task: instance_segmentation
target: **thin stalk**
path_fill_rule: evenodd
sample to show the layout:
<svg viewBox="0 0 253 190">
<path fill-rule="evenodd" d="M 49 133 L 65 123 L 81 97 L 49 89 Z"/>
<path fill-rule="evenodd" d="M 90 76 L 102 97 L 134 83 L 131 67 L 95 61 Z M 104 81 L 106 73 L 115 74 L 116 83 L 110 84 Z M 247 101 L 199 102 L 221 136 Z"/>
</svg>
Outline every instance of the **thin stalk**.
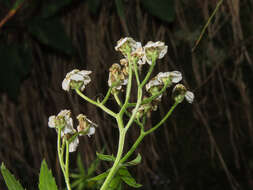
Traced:
<svg viewBox="0 0 253 190">
<path fill-rule="evenodd" d="M 143 87 L 147 82 L 150 77 L 151 74 L 156 64 L 156 58 L 154 57 L 152 57 L 152 63 L 147 74 L 144 79 L 140 85 L 140 88 L 144 88 Z"/>
<path fill-rule="evenodd" d="M 106 95 L 102 101 L 101 104 L 104 105 L 107 101 L 110 96 L 112 88 L 110 87 L 108 90 Z"/>
<path fill-rule="evenodd" d="M 119 110 L 119 115 L 122 117 L 127 107 L 127 105 L 129 101 L 131 92 L 132 82 L 132 74 L 133 76 L 132 68 L 131 57 L 129 53 L 128 55 L 128 59 L 129 63 L 128 72 L 129 73 L 128 82 L 127 86 L 126 93 L 125 101 L 120 111 Z"/>
<path fill-rule="evenodd" d="M 113 94 L 116 101 L 119 106 L 122 107 L 122 103 L 120 99 L 119 98 L 117 93 L 115 93 Z"/>
<path fill-rule="evenodd" d="M 211 21 L 215 15 L 221 5 L 223 1 L 224 0 L 220 0 L 217 4 L 215 9 L 211 15 L 208 19 L 204 27 L 203 28 L 199 37 L 195 43 L 194 47 L 192 48 L 192 52 L 194 52 L 198 45 L 201 40 L 202 39 L 205 32 Z"/>
<path fill-rule="evenodd" d="M 65 179 L 67 186 L 68 190 L 71 190 L 70 182 L 69 177 L 69 143 L 70 142 L 66 141 L 66 153 L 65 157 L 66 155 L 65 162 L 65 170 L 66 168 L 65 173 Z"/>
<path fill-rule="evenodd" d="M 138 63 L 134 62 L 134 70 L 137 83 L 138 87 L 140 84 L 140 82 L 138 72 L 137 64 Z"/>
<path fill-rule="evenodd" d="M 120 129 L 119 140 L 117 155 L 113 165 L 101 188 L 99 189 L 102 190 L 108 190 L 108 187 L 112 179 L 118 170 L 120 165 L 120 161 L 123 153 L 124 142 L 125 140 L 126 130 L 125 130 L 123 125 L 122 118 L 119 117 L 117 121 L 118 121 L 119 129 Z"/>
<path fill-rule="evenodd" d="M 94 105 L 95 105 L 100 108 L 107 113 L 113 117 L 116 118 L 117 114 L 112 111 L 102 104 L 95 101 L 84 95 L 79 89 L 75 89 L 75 90 L 79 96 L 83 98 L 85 100 Z"/>
<path fill-rule="evenodd" d="M 136 149 L 146 135 L 142 130 L 140 135 L 130 149 L 121 160 L 120 163 L 124 163 L 132 154 Z"/>
<path fill-rule="evenodd" d="M 180 102 L 175 102 L 168 112 L 167 113 L 160 122 L 153 127 L 147 131 L 146 130 L 145 135 L 149 134 L 154 131 L 162 125 L 168 118 L 172 113 L 173 111 L 179 103 Z"/>
</svg>

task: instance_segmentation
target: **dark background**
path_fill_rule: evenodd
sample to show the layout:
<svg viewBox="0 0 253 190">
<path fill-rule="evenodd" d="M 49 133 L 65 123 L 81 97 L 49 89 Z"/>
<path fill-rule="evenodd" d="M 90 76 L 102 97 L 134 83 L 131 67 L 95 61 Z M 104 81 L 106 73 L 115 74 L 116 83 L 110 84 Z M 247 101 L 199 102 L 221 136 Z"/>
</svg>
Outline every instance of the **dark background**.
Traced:
<svg viewBox="0 0 253 190">
<path fill-rule="evenodd" d="M 74 93 L 67 93 L 61 89 L 61 83 L 67 72 L 75 68 L 92 70 L 92 82 L 85 91 L 86 95 L 94 99 L 101 97 L 107 92 L 108 69 L 114 62 L 119 62 L 120 54 L 114 51 L 114 46 L 121 37 L 130 36 L 144 45 L 149 41 L 164 41 L 168 46 L 168 52 L 164 59 L 160 60 L 154 72 L 177 70 L 183 72 L 183 83 L 194 92 L 196 99 L 192 106 L 185 102 L 178 106 L 172 117 L 157 131 L 146 138 L 136 152 L 140 152 L 143 159 L 141 164 L 129 170 L 145 190 L 156 189 L 162 190 L 173 189 L 201 190 L 246 189 L 253 189 L 253 160 L 252 145 L 253 139 L 252 92 L 251 86 L 253 77 L 252 47 L 253 33 L 253 3 L 249 0 L 224 0 L 195 51 L 191 51 L 205 24 L 217 5 L 218 0 L 155 0 L 117 0 L 113 1 L 103 0 L 57 0 L 53 1 L 47 0 L 40 1 L 24 0 L 15 1 L 0 0 L 0 66 L 0 88 L 1 92 L 0 105 L 0 159 L 21 182 L 28 189 L 37 189 L 38 175 L 41 162 L 44 157 L 55 175 L 58 186 L 64 185 L 56 154 L 56 132 L 47 127 L 48 117 L 57 113 L 63 109 L 71 109 L 74 116 L 83 112 L 100 126 L 92 138 L 82 138 L 78 150 L 87 169 L 96 156 L 95 152 L 104 149 L 107 154 L 116 153 L 118 136 L 115 122 L 107 115 L 82 100 Z M 171 88 L 164 95 L 158 111 L 148 120 L 147 127 L 155 123 L 164 115 L 171 105 Z M 126 148 L 130 146 L 138 136 L 137 130 L 132 128 L 127 137 Z M 77 167 L 76 162 L 77 153 L 71 153 L 71 171 Z M 103 162 L 96 171 L 102 172 L 111 165 Z M 1 189 L 6 189 L 1 175 Z M 110 99 L 109 104 L 115 108 L 115 103 Z"/>
</svg>

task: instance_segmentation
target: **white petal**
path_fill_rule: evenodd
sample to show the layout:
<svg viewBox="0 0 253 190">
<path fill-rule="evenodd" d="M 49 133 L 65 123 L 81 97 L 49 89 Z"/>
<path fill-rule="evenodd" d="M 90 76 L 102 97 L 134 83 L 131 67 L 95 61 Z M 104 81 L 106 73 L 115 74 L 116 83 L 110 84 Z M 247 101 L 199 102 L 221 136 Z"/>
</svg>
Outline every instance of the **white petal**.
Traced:
<svg viewBox="0 0 253 190">
<path fill-rule="evenodd" d="M 70 76 L 71 81 L 72 80 L 77 81 L 83 81 L 84 79 L 83 75 L 81 75 L 77 73 Z"/>
<path fill-rule="evenodd" d="M 192 103 L 194 99 L 194 93 L 193 93 L 189 91 L 187 91 L 185 95 L 186 100 L 190 103 Z"/>
<path fill-rule="evenodd" d="M 92 71 L 82 70 L 78 72 L 80 75 L 86 76 L 92 73 Z"/>
<path fill-rule="evenodd" d="M 162 85 L 162 83 L 156 79 L 152 79 L 149 81 L 150 82 L 146 84 L 146 91 L 149 91 L 150 88 L 154 86 L 158 86 Z"/>
<path fill-rule="evenodd" d="M 77 147 L 78 147 L 79 141 L 78 137 L 76 137 L 69 145 L 69 152 L 73 152 L 76 151 Z"/>
<path fill-rule="evenodd" d="M 89 137 L 95 133 L 95 127 L 90 127 L 89 131 L 87 135 Z"/>
<path fill-rule="evenodd" d="M 163 82 L 164 77 L 165 78 L 168 78 L 170 76 L 170 72 L 162 72 L 158 73 L 157 77 L 158 81 Z"/>
<path fill-rule="evenodd" d="M 70 80 L 65 78 L 62 83 L 62 89 L 66 91 L 69 91 L 70 87 Z"/>
<path fill-rule="evenodd" d="M 53 116 L 50 116 L 48 122 L 48 126 L 51 128 L 55 128 L 55 118 L 57 117 Z"/>
<path fill-rule="evenodd" d="M 177 83 L 181 81 L 182 79 L 182 74 L 178 71 L 172 71 L 171 73 L 170 71 L 171 78 L 173 83 Z"/>
</svg>

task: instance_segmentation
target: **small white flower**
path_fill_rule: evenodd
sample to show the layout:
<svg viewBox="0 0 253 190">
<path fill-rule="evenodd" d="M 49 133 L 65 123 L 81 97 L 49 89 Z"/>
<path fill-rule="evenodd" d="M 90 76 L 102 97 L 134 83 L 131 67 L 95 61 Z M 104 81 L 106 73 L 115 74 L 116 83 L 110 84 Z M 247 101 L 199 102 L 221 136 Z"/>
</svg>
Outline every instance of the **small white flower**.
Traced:
<svg viewBox="0 0 253 190">
<path fill-rule="evenodd" d="M 181 81 L 182 79 L 182 74 L 178 71 L 173 71 L 171 72 L 160 72 L 157 76 L 158 80 L 161 82 L 163 82 L 169 79 L 174 83 L 177 83 Z"/>
<path fill-rule="evenodd" d="M 157 57 L 158 59 L 162 59 L 167 52 L 168 46 L 165 45 L 164 42 L 159 42 L 161 41 L 155 42 L 149 41 L 144 47 L 144 53 L 145 53 L 143 57 L 143 61 L 145 64 L 146 60 L 150 66 L 152 63 L 152 59 L 150 55 L 151 52 L 152 54 L 155 50 L 157 53 Z"/>
<path fill-rule="evenodd" d="M 79 71 L 78 69 L 74 69 L 66 75 L 65 79 L 63 80 L 62 85 L 63 90 L 68 91 L 72 88 L 74 88 L 74 83 L 80 83 L 80 90 L 82 91 L 84 90 L 86 85 L 91 82 L 91 78 L 88 75 L 92 73 L 92 71 L 88 71 L 84 70 Z"/>
<path fill-rule="evenodd" d="M 161 81 L 159 81 L 156 77 L 152 79 L 146 84 L 145 88 L 146 86 L 146 91 L 148 91 L 153 87 L 159 86 L 157 87 L 159 87 L 163 85 Z"/>
<path fill-rule="evenodd" d="M 79 144 L 79 142 L 78 135 L 71 143 L 70 141 L 69 148 L 69 152 L 75 152 Z"/>
<path fill-rule="evenodd" d="M 71 113 L 70 110 L 63 110 L 56 116 L 50 116 L 49 119 L 48 124 L 50 128 L 53 128 L 62 127 L 61 133 L 61 137 L 67 134 L 71 134 L 75 133 L 75 129 L 73 127 L 73 121 L 71 117 L 70 118 Z"/>
<path fill-rule="evenodd" d="M 126 38 L 122 38 L 117 42 L 117 46 L 115 48 L 116 51 L 120 51 L 124 56 L 127 56 L 127 52 L 130 50 L 129 54 L 130 53 L 134 52 L 138 49 L 142 47 L 140 42 L 137 42 L 130 37 L 124 37 Z"/>
<path fill-rule="evenodd" d="M 79 114 L 77 117 L 77 118 L 79 122 L 79 124 L 77 128 L 78 132 L 82 132 L 88 136 L 89 137 L 95 133 L 95 127 L 97 127 L 97 124 L 94 123 L 90 120 L 84 115 L 83 114 Z M 81 137 L 84 134 L 80 134 Z"/>
<path fill-rule="evenodd" d="M 172 92 L 175 102 L 176 101 L 180 103 L 184 100 L 184 98 L 186 99 L 188 103 L 193 103 L 194 99 L 194 93 L 190 91 L 187 90 L 184 85 L 180 84 L 177 84 L 174 88 Z"/>
</svg>

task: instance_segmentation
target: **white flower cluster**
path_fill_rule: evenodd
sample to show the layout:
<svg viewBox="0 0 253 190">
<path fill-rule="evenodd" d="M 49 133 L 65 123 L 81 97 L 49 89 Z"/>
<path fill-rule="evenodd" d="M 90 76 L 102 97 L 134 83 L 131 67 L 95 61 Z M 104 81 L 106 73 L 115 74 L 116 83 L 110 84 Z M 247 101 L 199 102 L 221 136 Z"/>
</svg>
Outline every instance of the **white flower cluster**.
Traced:
<svg viewBox="0 0 253 190">
<path fill-rule="evenodd" d="M 49 127 L 51 128 L 55 128 L 58 133 L 59 128 L 61 128 L 61 136 L 62 138 L 67 137 L 65 138 L 69 139 L 78 132 L 80 136 L 85 135 L 89 136 L 89 137 L 95 133 L 95 127 L 97 127 L 97 125 L 89 120 L 85 115 L 81 114 L 78 115 L 77 118 L 79 122 L 79 124 L 76 131 L 73 126 L 73 119 L 71 118 L 71 114 L 70 110 L 62 110 L 57 116 L 53 115 L 49 117 L 48 124 Z M 76 135 L 76 138 L 75 138 L 70 142 L 69 147 L 69 152 L 75 152 L 79 143 L 78 135 Z"/>
<path fill-rule="evenodd" d="M 63 80 L 62 85 L 63 90 L 68 91 L 71 89 L 80 89 L 82 91 L 84 90 L 86 85 L 90 83 L 91 81 L 90 77 L 88 75 L 92 73 L 91 71 L 87 71 L 85 70 L 79 71 L 78 69 L 74 69 L 66 75 L 65 79 Z"/>
<path fill-rule="evenodd" d="M 150 66 L 152 63 L 152 56 L 154 55 L 156 58 L 161 59 L 162 59 L 167 52 L 168 47 L 163 43 L 165 42 L 159 42 L 161 41 L 155 42 L 149 41 L 143 48 L 141 42 L 137 42 L 130 37 L 120 39 L 117 43 L 117 45 L 115 48 L 116 51 L 120 51 L 126 58 L 128 54 L 128 53 L 133 57 L 137 57 L 138 59 L 138 63 L 139 65 L 143 65 L 147 62 Z"/>
</svg>

